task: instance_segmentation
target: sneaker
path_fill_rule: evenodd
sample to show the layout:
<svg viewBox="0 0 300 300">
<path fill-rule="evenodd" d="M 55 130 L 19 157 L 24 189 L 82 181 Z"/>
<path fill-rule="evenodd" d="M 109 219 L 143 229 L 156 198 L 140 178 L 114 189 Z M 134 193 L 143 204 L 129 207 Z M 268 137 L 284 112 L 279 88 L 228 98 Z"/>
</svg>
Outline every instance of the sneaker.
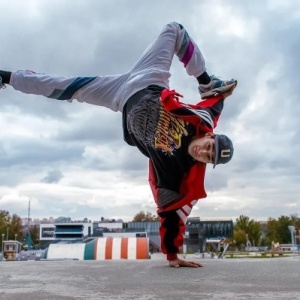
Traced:
<svg viewBox="0 0 300 300">
<path fill-rule="evenodd" d="M 232 79 L 228 81 L 223 81 L 214 76 L 210 76 L 211 78 L 211 82 L 205 85 L 201 84 L 200 84 L 198 88 L 202 99 L 208 98 L 214 96 L 218 94 L 221 94 L 233 88 L 237 85 L 237 81 L 233 79 Z"/>
<path fill-rule="evenodd" d="M 2 83 L 2 79 L 0 76 L 0 89 L 4 89 L 6 87 L 5 84 Z"/>
</svg>

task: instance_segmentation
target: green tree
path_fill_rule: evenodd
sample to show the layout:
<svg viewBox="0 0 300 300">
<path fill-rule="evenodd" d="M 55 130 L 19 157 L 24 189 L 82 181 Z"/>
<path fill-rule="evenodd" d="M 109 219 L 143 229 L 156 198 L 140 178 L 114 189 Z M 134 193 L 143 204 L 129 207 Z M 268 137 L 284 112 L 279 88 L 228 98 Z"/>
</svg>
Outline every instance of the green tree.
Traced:
<svg viewBox="0 0 300 300">
<path fill-rule="evenodd" d="M 248 224 L 248 236 L 250 243 L 251 241 L 252 246 L 257 246 L 259 245 L 262 233 L 261 226 L 259 222 L 252 219 L 251 219 Z"/>
<path fill-rule="evenodd" d="M 245 235 L 245 245 L 247 240 L 247 234 L 248 236 L 249 242 L 250 240 L 252 246 L 258 245 L 259 244 L 262 232 L 261 227 L 259 222 L 249 218 L 249 217 L 242 215 L 236 219 L 235 229 L 237 232 L 237 234 L 241 234 L 241 231 L 243 231 Z"/>
<path fill-rule="evenodd" d="M 33 244 L 35 245 L 33 246 L 38 246 L 40 242 L 39 239 L 39 226 L 35 225 L 30 229 L 30 232 Z"/>
<path fill-rule="evenodd" d="M 240 230 L 244 230 L 246 234 L 247 232 L 248 234 L 248 229 L 249 221 L 250 221 L 249 217 L 242 215 L 240 216 L 238 216 L 240 217 L 236 219 L 235 229 Z"/>
<path fill-rule="evenodd" d="M 9 227 L 9 233 L 10 239 L 15 239 L 15 236 L 17 240 L 21 240 L 23 235 L 22 230 L 23 227 L 21 218 L 18 215 L 14 214 L 11 219 Z"/>
<path fill-rule="evenodd" d="M 151 222 L 158 221 L 159 219 L 159 217 L 155 215 L 154 215 L 150 212 L 146 212 L 146 213 L 143 211 L 141 211 L 135 215 L 133 219 L 134 222 L 143 222 L 141 221 Z"/>
<path fill-rule="evenodd" d="M 247 240 L 245 231 L 241 229 L 235 229 L 234 232 L 234 238 L 235 244 L 238 248 L 239 247 L 243 245 L 246 245 L 246 242 Z"/>
<path fill-rule="evenodd" d="M 266 238 L 266 242 L 268 245 L 272 245 L 272 243 L 277 243 L 281 240 L 280 239 L 278 232 L 278 222 L 276 219 L 270 218 L 269 218 L 267 222 L 267 229 Z"/>
<path fill-rule="evenodd" d="M 300 229 L 300 219 L 297 215 L 296 213 L 295 215 L 291 215 L 291 221 L 293 226 L 295 226 L 295 228 L 298 232 Z"/>
<path fill-rule="evenodd" d="M 292 220 L 290 217 L 286 216 L 280 216 L 278 219 L 278 226 L 277 230 L 279 238 L 279 243 L 283 244 L 287 244 L 291 243 L 291 234 L 288 228 L 288 226 L 294 225 L 292 224 Z"/>
<path fill-rule="evenodd" d="M 8 211 L 2 210 L 0 210 L 0 234 L 1 240 L 4 233 L 4 239 L 7 239 L 7 233 L 9 233 L 9 227 L 11 218 Z M 1 241 L 2 243 L 2 239 Z"/>
<path fill-rule="evenodd" d="M 8 238 L 7 235 L 9 234 L 9 230 L 10 220 L 11 218 L 8 211 L 4 210 L 0 210 L 0 237 L 1 245 L 3 244 L 1 243 Z M 2 246 L 1 246 L 1 252 L 2 250 Z"/>
</svg>

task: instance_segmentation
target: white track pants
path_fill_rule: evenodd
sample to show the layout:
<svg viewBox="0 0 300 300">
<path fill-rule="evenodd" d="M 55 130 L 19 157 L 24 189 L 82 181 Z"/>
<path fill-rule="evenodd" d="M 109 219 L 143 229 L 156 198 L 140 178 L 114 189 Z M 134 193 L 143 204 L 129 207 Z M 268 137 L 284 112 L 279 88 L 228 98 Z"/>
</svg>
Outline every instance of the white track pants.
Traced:
<svg viewBox="0 0 300 300">
<path fill-rule="evenodd" d="M 185 67 L 188 74 L 192 76 L 197 77 L 205 71 L 205 63 L 201 52 L 182 26 L 174 22 L 165 26 L 162 31 L 147 48 L 135 65 L 131 70 L 123 74 L 106 76 L 88 77 L 61 77 L 21 70 L 12 73 L 10 84 L 15 89 L 24 93 L 39 95 L 59 100 L 66 100 L 71 101 L 75 99 L 81 102 L 107 107 L 114 111 L 121 111 L 129 97 L 138 91 L 152 84 L 168 88 L 170 75 L 169 71 L 174 54 L 176 54 Z"/>
</svg>

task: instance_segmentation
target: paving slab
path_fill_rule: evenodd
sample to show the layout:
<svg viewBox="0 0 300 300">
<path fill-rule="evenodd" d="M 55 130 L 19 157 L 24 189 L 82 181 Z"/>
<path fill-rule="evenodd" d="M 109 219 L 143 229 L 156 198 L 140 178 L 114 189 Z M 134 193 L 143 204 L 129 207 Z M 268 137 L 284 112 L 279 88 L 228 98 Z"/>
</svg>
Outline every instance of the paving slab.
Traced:
<svg viewBox="0 0 300 300">
<path fill-rule="evenodd" d="M 154 255 L 152 259 L 146 260 L 80 261 L 76 260 L 54 261 L 30 261 L 0 262 L 0 300 L 32 300 L 39 299 L 46 300 L 89 299 L 93 300 L 104 299 L 108 300 L 113 299 L 163 300 L 204 299 L 289 299 L 300 299 L 300 257 L 257 259 L 203 259 L 196 257 L 191 257 L 191 259 L 201 262 L 205 267 L 195 269 L 187 268 L 174 269 L 169 267 L 163 257 Z"/>
</svg>

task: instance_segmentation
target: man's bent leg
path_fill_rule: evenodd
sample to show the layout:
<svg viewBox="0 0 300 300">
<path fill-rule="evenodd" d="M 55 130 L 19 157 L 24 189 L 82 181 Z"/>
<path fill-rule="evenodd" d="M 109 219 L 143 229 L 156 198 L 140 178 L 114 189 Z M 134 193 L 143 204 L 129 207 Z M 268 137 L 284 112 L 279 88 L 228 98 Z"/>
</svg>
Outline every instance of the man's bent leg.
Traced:
<svg viewBox="0 0 300 300">
<path fill-rule="evenodd" d="M 195 77 L 199 76 L 205 72 L 205 62 L 202 54 L 200 50 L 194 42 L 189 36 L 183 26 L 175 22 L 166 25 L 162 31 L 147 48 L 130 72 L 132 74 L 149 74 L 144 77 L 153 76 L 154 84 L 159 84 L 157 81 L 158 77 L 162 86 L 168 86 L 168 81 L 170 76 L 169 72 L 174 54 L 176 54 L 185 67 L 188 74 Z"/>
</svg>

